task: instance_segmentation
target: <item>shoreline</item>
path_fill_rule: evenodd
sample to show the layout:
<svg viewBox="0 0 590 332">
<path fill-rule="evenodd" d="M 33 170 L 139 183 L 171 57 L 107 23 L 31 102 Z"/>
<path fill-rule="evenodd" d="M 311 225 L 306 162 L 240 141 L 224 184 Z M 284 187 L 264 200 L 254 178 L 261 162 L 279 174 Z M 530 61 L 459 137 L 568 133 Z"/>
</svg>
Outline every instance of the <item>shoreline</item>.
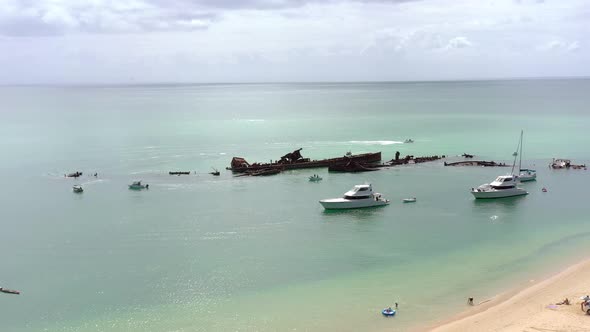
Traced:
<svg viewBox="0 0 590 332">
<path fill-rule="evenodd" d="M 590 317 L 580 309 L 580 297 L 590 294 L 590 259 L 585 259 L 568 267 L 553 275 L 517 289 L 501 293 L 489 299 L 483 300 L 473 307 L 449 318 L 419 329 L 418 331 L 444 332 L 455 331 L 590 331 Z M 553 305 L 565 299 L 569 299 L 571 305 Z"/>
</svg>

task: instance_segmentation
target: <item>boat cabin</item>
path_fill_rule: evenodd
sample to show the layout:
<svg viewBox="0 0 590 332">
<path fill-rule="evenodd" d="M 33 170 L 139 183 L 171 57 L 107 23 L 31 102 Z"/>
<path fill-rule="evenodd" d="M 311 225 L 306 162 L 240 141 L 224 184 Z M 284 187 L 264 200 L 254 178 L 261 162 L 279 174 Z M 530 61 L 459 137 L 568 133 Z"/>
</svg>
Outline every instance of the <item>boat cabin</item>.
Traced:
<svg viewBox="0 0 590 332">
<path fill-rule="evenodd" d="M 356 185 L 350 190 L 344 194 L 344 198 L 347 199 L 364 199 L 371 198 L 373 194 L 373 192 L 371 184 L 365 184 L 363 185 Z"/>
<path fill-rule="evenodd" d="M 518 182 L 518 177 L 513 175 L 507 175 L 503 176 L 500 176 L 495 179 L 491 184 L 490 182 L 490 186 L 495 189 L 506 189 L 515 188 Z"/>
</svg>

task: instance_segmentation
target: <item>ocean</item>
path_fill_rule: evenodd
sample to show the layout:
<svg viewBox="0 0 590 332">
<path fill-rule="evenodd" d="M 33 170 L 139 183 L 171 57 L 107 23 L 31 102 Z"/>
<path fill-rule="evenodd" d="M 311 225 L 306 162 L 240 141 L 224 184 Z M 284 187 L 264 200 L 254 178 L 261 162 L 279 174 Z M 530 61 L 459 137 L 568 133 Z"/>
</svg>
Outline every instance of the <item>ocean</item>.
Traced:
<svg viewBox="0 0 590 332">
<path fill-rule="evenodd" d="M 2 331 L 400 331 L 426 326 L 466 308 L 467 297 L 474 297 L 476 303 L 587 257 L 585 248 L 590 236 L 587 202 L 588 170 L 552 170 L 547 167 L 552 158 L 569 158 L 580 164 L 589 162 L 590 80 L 586 79 L 383 83 L 237 84 L 38 87 L 0 87 L 0 184 L 0 230 L 0 287 L 21 290 L 21 295 L 0 294 Z M 447 155 L 446 160 L 355 174 L 328 173 L 326 169 L 295 170 L 268 177 L 235 177 L 226 169 L 235 155 L 254 163 L 275 160 L 299 147 L 304 157 L 315 159 L 381 151 L 384 161 L 392 159 L 397 150 L 403 155 Z M 531 193 L 523 197 L 476 202 L 468 190 L 508 172 L 511 168 L 445 167 L 442 162 L 462 160 L 461 153 L 475 154 L 475 159 L 511 162 L 522 129 L 524 133 L 523 166 L 538 170 L 538 181 L 521 185 Z M 355 184 L 369 183 L 392 202 L 387 207 L 340 212 L 325 212 L 317 200 L 340 196 Z M 149 184 L 149 190 L 131 191 L 126 186 L 137 179 Z M 384 318 L 380 311 L 399 302 L 397 317 Z M 65 178 L 64 174 L 76 171 L 85 173 L 79 179 Z M 192 171 L 190 176 L 169 176 L 168 171 Z M 83 184 L 84 194 L 73 194 L 72 185 Z M 324 177 L 318 184 L 307 181 L 313 173 Z M 405 197 L 417 197 L 417 203 L 402 204 Z M 208 174 L 213 168 L 221 171 L 219 178 Z M 402 144 L 409 137 L 416 143 Z"/>
</svg>

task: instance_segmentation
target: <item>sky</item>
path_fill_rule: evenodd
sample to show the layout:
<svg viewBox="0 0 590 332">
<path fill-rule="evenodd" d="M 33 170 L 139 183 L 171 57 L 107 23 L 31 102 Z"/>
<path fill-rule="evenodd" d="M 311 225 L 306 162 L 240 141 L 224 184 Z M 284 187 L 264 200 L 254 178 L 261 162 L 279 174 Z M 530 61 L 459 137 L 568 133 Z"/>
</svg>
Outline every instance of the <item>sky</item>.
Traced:
<svg viewBox="0 0 590 332">
<path fill-rule="evenodd" d="M 590 76 L 590 0 L 0 0 L 0 84 L 98 84 L 244 82 L 306 82 L 444 80 L 500 78 Z"/>
</svg>

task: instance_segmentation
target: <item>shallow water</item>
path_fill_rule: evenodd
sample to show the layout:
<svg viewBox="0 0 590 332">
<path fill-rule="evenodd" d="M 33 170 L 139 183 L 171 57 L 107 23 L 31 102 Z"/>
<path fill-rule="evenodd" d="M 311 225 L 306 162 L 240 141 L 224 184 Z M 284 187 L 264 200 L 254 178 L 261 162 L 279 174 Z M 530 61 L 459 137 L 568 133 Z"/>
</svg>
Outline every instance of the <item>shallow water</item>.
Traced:
<svg viewBox="0 0 590 332">
<path fill-rule="evenodd" d="M 344 331 L 400 329 L 426 324 L 462 309 L 468 296 L 482 299 L 577 259 L 590 235 L 586 206 L 589 172 L 572 170 L 552 171 L 546 167 L 552 157 L 572 158 L 576 162 L 587 162 L 589 114 L 584 113 L 589 102 L 589 80 L 422 83 L 225 85 L 49 88 L 36 87 L 0 88 L 2 178 L 0 226 L 5 232 L 0 245 L 0 286 L 23 291 L 21 296 L 0 296 L 3 328 L 12 331 L 272 331 L 279 330 Z M 395 153 L 420 155 L 473 153 L 479 159 L 509 162 L 522 128 L 525 132 L 524 152 L 525 166 L 538 169 L 538 181 L 522 185 L 531 193 L 526 197 L 480 202 L 472 199 L 469 189 L 507 172 L 510 168 L 443 167 L 443 161 L 358 174 L 333 174 L 324 169 L 289 171 L 272 177 L 235 178 L 226 170 L 218 178 L 207 174 L 212 167 L 223 170 L 235 155 L 251 161 L 273 160 L 301 146 L 303 155 L 315 159 L 382 150 L 384 159 L 391 159 Z M 340 195 L 355 184 L 369 182 L 393 203 L 388 207 L 342 212 L 324 212 L 317 200 Z M 391 320 L 380 316 L 381 308 L 400 302 L 400 314 Z M 151 185 L 149 191 L 129 191 L 126 184 L 139 179 Z M 86 173 L 79 180 L 64 178 L 63 174 L 77 170 Z M 168 170 L 191 170 L 191 176 L 168 176 Z M 83 184 L 86 192 L 76 195 L 71 192 L 72 184 Z M 324 180 L 310 184 L 308 177 L 317 172 Z M 417 196 L 417 203 L 403 205 L 402 198 Z M 414 144 L 399 144 L 409 137 L 415 140 Z"/>
</svg>

